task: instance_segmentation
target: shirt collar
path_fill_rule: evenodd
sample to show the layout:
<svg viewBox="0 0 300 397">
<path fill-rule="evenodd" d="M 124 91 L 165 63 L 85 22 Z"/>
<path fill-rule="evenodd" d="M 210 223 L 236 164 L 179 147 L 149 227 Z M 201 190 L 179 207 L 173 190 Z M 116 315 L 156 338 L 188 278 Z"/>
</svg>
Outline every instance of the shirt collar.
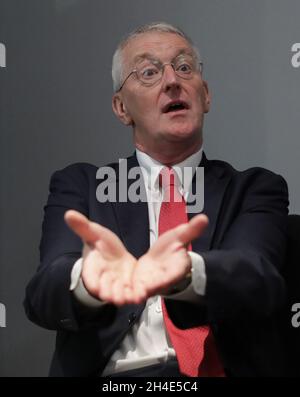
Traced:
<svg viewBox="0 0 300 397">
<path fill-rule="evenodd" d="M 183 161 L 173 166 L 172 167 L 184 192 L 187 192 L 192 181 L 195 172 L 201 161 L 203 152 L 202 146 L 199 150 L 187 158 Z M 151 190 L 155 191 L 159 189 L 159 180 L 158 176 L 164 165 L 151 157 L 147 154 L 137 149 L 136 150 L 136 154 L 138 162 L 142 170 L 143 176 L 145 180 L 147 187 Z M 187 172 L 188 168 L 190 170 Z"/>
</svg>

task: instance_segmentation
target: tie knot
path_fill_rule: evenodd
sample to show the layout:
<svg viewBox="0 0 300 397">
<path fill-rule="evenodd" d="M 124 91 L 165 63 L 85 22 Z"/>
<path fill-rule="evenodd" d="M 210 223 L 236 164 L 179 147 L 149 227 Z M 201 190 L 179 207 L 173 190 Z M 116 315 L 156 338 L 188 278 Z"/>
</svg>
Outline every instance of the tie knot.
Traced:
<svg viewBox="0 0 300 397">
<path fill-rule="evenodd" d="M 165 167 L 160 171 L 159 178 L 159 183 L 161 188 L 162 186 L 162 189 L 165 189 L 171 186 L 178 186 L 179 184 L 178 178 L 174 170 L 170 167 Z"/>
</svg>

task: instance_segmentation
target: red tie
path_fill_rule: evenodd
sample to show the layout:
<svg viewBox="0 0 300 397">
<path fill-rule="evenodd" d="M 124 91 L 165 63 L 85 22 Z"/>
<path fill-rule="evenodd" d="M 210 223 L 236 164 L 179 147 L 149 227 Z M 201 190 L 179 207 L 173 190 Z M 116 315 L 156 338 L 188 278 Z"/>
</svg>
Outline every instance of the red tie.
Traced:
<svg viewBox="0 0 300 397">
<path fill-rule="evenodd" d="M 202 376 L 224 376 L 223 368 L 220 363 L 213 339 L 212 333 L 208 326 L 199 326 L 187 329 L 180 329 L 175 326 L 169 317 L 167 311 L 164 301 L 162 299 L 162 306 L 165 325 L 174 348 L 175 349 L 180 370 L 182 374 L 193 377 Z M 177 181 L 173 170 L 169 168 L 164 168 L 160 174 L 160 180 L 163 191 L 163 201 L 161 205 L 158 230 L 160 235 L 166 231 L 188 221 L 186 210 L 186 204 L 184 199 L 180 193 L 177 186 Z M 187 249 L 191 251 L 191 243 Z"/>
</svg>

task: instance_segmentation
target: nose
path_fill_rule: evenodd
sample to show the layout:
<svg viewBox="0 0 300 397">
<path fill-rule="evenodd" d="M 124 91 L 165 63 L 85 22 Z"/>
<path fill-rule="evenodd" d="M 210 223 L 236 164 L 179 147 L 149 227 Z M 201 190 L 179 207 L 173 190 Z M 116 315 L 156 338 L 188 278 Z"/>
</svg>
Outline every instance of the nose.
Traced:
<svg viewBox="0 0 300 397">
<path fill-rule="evenodd" d="M 168 91 L 174 89 L 178 89 L 180 86 L 179 78 L 174 69 L 173 65 L 171 64 L 165 64 L 164 67 L 162 79 L 162 87 L 164 91 Z"/>
</svg>

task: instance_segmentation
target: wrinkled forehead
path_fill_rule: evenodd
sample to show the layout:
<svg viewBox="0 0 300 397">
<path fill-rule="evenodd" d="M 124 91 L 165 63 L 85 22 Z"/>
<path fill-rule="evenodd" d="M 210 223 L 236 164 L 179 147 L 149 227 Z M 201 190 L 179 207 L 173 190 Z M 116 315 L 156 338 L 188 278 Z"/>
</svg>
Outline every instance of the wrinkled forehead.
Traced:
<svg viewBox="0 0 300 397">
<path fill-rule="evenodd" d="M 168 62 L 178 55 L 183 54 L 188 54 L 195 57 L 195 53 L 192 47 L 186 39 L 178 34 L 166 32 L 148 32 L 137 35 L 129 40 L 129 41 L 122 50 L 123 56 L 123 60 L 125 68 L 131 68 L 140 60 L 145 57 L 158 59 L 164 62 Z"/>
</svg>

